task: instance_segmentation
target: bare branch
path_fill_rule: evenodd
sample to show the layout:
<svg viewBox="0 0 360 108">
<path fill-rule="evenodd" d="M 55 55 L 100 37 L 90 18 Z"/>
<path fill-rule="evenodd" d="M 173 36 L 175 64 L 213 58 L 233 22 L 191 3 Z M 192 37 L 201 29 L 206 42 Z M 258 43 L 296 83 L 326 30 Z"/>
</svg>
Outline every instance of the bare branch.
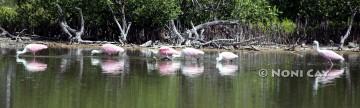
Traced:
<svg viewBox="0 0 360 108">
<path fill-rule="evenodd" d="M 74 8 L 77 10 L 78 10 L 80 18 L 81 23 L 80 26 L 81 26 L 80 30 L 76 30 L 72 28 L 67 24 L 64 14 L 64 12 L 59 4 L 56 4 L 56 6 L 58 9 L 60 23 L 59 23 L 63 31 L 64 32 L 68 35 L 68 39 L 70 39 L 70 41 L 76 40 L 77 42 L 82 43 L 93 43 L 93 41 L 90 41 L 84 40 L 80 37 L 84 34 L 85 28 L 85 24 L 84 17 L 82 11 L 82 9 L 77 7 Z M 75 34 L 75 38 L 74 36 Z"/>
<path fill-rule="evenodd" d="M 170 23 L 172 27 L 172 30 L 176 36 L 180 39 L 180 43 L 184 41 L 185 39 L 183 37 L 178 31 L 174 22 L 174 20 L 171 20 Z"/>
<path fill-rule="evenodd" d="M 349 26 L 345 35 L 341 37 L 340 43 L 339 50 L 342 50 L 344 45 L 345 41 L 349 36 L 350 35 L 353 24 L 354 19 L 357 13 L 358 12 L 354 12 L 351 16 L 350 18 L 349 25 L 347 26 Z"/>
<path fill-rule="evenodd" d="M 197 30 L 192 22 L 191 21 L 192 31 L 195 35 L 195 39 L 199 39 L 200 36 L 199 35 L 197 32 Z"/>
<path fill-rule="evenodd" d="M 116 24 L 119 29 L 120 33 L 121 31 L 121 36 L 119 36 L 119 40 L 121 44 L 122 43 L 123 45 L 123 41 L 127 41 L 127 36 L 132 24 L 130 21 L 128 25 L 125 17 L 125 8 L 124 3 L 122 3 L 119 1 L 113 1 L 116 3 L 121 6 L 122 20 L 122 25 L 121 25 L 116 17 L 115 13 L 112 9 L 110 5 L 108 3 L 108 7 L 111 13 L 112 13 L 113 19 L 114 20 Z"/>
<path fill-rule="evenodd" d="M 3 32 L 1 34 L 0 32 L 0 36 L 4 36 L 9 37 L 13 39 L 16 37 L 12 34 L 11 34 L 3 28 L 0 26 L 0 30 Z"/>
</svg>

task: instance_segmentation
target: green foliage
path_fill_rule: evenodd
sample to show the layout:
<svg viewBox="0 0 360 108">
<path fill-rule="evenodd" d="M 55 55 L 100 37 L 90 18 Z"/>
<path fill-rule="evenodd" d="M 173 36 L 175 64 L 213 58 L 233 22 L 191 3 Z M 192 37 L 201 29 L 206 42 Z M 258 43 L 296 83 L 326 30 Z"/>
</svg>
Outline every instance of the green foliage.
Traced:
<svg viewBox="0 0 360 108">
<path fill-rule="evenodd" d="M 180 13 L 181 13 L 180 8 L 177 4 L 177 0 L 128 0 L 127 11 L 132 21 L 133 22 L 137 25 L 144 27 L 160 27 L 164 26 L 167 22 L 173 19 L 176 19 Z"/>
<path fill-rule="evenodd" d="M 0 25 L 8 25 L 13 24 L 17 22 L 17 18 L 18 14 L 14 8 L 3 6 L 1 6 L 0 9 Z"/>
<path fill-rule="evenodd" d="M 235 8 L 232 12 L 232 14 L 233 18 L 241 20 L 243 22 L 250 22 L 254 23 L 259 22 L 266 22 L 271 21 L 277 18 L 278 16 L 278 12 L 277 8 L 270 6 L 270 4 L 265 0 L 235 0 Z"/>
<path fill-rule="evenodd" d="M 285 32 L 286 33 L 293 33 L 294 32 L 296 28 L 296 24 L 292 21 L 288 19 L 284 19 L 281 23 L 282 24 L 280 24 L 283 29 Z"/>
<path fill-rule="evenodd" d="M 228 19 L 231 17 L 231 13 L 234 9 L 234 0 L 197 0 L 199 4 L 193 3 L 193 0 L 181 0 L 180 6 L 183 13 L 184 14 L 181 14 L 179 18 L 180 18 L 181 22 L 189 26 L 191 21 L 196 24 L 202 23 L 216 19 Z"/>
<path fill-rule="evenodd" d="M 21 20 L 22 24 L 23 24 L 30 27 L 30 28 L 39 26 L 42 24 L 46 25 L 50 25 L 54 23 L 54 15 L 50 14 L 49 10 L 41 5 L 46 5 L 41 3 L 40 1 L 32 1 L 30 2 L 25 2 L 21 4 L 17 10 L 19 14 L 19 18 L 21 18 Z"/>
</svg>

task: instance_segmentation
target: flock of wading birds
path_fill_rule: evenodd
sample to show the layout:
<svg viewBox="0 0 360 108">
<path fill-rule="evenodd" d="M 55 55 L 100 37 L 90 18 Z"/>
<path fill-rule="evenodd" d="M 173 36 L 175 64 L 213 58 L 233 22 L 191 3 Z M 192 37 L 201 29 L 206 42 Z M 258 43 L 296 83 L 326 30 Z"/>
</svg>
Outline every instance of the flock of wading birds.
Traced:
<svg viewBox="0 0 360 108">
<path fill-rule="evenodd" d="M 180 51 L 179 51 L 167 46 L 163 46 L 158 49 L 158 50 L 154 52 L 160 59 L 164 59 L 171 60 L 175 58 L 185 57 L 185 60 L 194 59 L 198 60 L 200 58 L 204 55 L 204 52 L 198 49 L 192 48 L 185 48 Z M 111 44 L 103 44 L 99 49 L 93 50 L 91 51 L 91 55 L 99 54 L 103 53 L 109 56 L 116 55 L 120 55 L 124 53 L 125 51 L 124 49 L 118 46 Z M 333 63 L 332 61 L 339 61 L 343 62 L 344 58 L 340 55 L 330 50 L 323 50 L 319 48 L 319 43 L 318 41 L 314 41 L 315 48 L 319 55 L 326 59 L 331 65 L 332 67 Z M 25 46 L 25 48 L 21 51 L 17 51 L 17 53 L 16 57 L 18 58 L 19 55 L 24 54 L 28 52 L 30 52 L 35 56 L 37 52 L 49 48 L 45 45 L 41 44 L 29 44 Z M 218 63 L 222 62 L 229 63 L 233 61 L 239 57 L 235 54 L 231 52 L 221 52 L 216 59 L 217 64 Z M 118 65 L 109 65 L 107 66 L 103 66 L 107 68 L 104 70 L 110 70 L 114 69 Z M 36 67 L 44 67 L 39 64 L 40 63 L 35 63 L 35 65 L 40 65 Z M 32 68 L 34 69 L 32 70 L 42 70 L 40 69 Z M 25 61 L 21 61 L 19 62 L 23 62 Z"/>
</svg>

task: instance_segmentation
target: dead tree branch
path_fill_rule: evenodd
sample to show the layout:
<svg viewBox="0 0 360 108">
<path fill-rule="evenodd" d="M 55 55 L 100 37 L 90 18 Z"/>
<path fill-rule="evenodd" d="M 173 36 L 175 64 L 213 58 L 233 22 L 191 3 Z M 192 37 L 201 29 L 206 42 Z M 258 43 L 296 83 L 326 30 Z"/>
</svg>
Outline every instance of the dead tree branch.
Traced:
<svg viewBox="0 0 360 108">
<path fill-rule="evenodd" d="M 209 41 L 201 44 L 202 46 L 209 45 L 214 43 L 218 45 L 220 44 L 223 45 L 231 45 L 229 46 L 244 44 L 258 40 L 262 38 L 264 38 L 264 36 L 262 36 L 253 38 L 243 41 L 237 42 L 236 39 L 218 39 Z"/>
<path fill-rule="evenodd" d="M 171 19 L 170 24 L 172 26 L 172 30 L 175 35 L 176 35 L 179 40 L 180 41 L 176 44 L 180 44 L 184 41 L 185 41 L 184 37 L 180 34 L 182 33 L 179 33 L 176 26 L 173 19 L 172 21 Z"/>
<path fill-rule="evenodd" d="M 346 40 L 349 36 L 350 35 L 353 24 L 354 19 L 357 13 L 358 12 L 355 12 L 351 15 L 350 20 L 348 26 L 348 28 L 346 34 L 343 36 L 341 36 L 340 45 L 338 49 L 341 50 L 343 49 L 344 44 Z"/>
<path fill-rule="evenodd" d="M 205 45 L 212 43 L 215 43 L 213 42 L 207 43 L 203 40 L 204 38 L 203 33 L 205 32 L 205 28 L 207 28 L 211 26 L 218 25 L 225 25 L 238 24 L 238 21 L 236 20 L 218 20 L 204 23 L 196 26 L 191 22 L 192 27 L 193 28 L 182 33 L 179 32 L 176 27 L 173 20 L 169 22 L 170 23 L 172 27 L 172 31 L 171 32 L 176 35 L 177 39 L 181 40 L 180 41 L 179 43 L 183 43 L 183 42 L 187 43 L 190 41 L 188 40 L 199 41 L 202 43 L 206 43 Z M 193 34 L 195 34 L 195 37 L 192 37 Z M 200 30 L 200 34 L 199 35 L 198 30 Z M 199 44 L 202 45 L 204 44 Z"/>
<path fill-rule="evenodd" d="M 2 33 L 0 33 L 0 36 L 4 36 L 8 37 L 12 39 L 16 39 L 14 38 L 17 36 L 13 35 L 0 26 L 0 31 L 1 29 Z"/>
<path fill-rule="evenodd" d="M 60 25 L 64 33 L 68 35 L 68 40 L 69 38 L 70 42 L 74 42 L 73 41 L 80 43 L 93 43 L 93 41 L 84 40 L 80 37 L 84 34 L 84 29 L 85 23 L 83 15 L 81 8 L 75 7 L 76 10 L 78 10 L 80 17 L 81 24 L 79 25 L 81 26 L 80 30 L 77 30 L 72 28 L 68 25 L 65 17 L 64 12 L 59 4 L 56 4 L 57 9 L 58 9 Z"/>
<path fill-rule="evenodd" d="M 121 1 L 116 1 L 118 2 L 114 2 L 118 5 L 121 6 L 121 10 L 120 10 L 122 17 L 122 25 L 121 25 L 116 17 L 115 13 L 109 4 L 108 3 L 108 7 L 111 13 L 112 13 L 113 19 L 114 20 L 116 24 L 119 29 L 120 33 L 121 31 L 121 36 L 119 36 L 119 42 L 122 44 L 127 41 L 127 37 L 132 24 L 131 22 L 127 22 L 125 16 L 125 3 L 122 3 L 125 1 L 119 2 Z"/>
</svg>

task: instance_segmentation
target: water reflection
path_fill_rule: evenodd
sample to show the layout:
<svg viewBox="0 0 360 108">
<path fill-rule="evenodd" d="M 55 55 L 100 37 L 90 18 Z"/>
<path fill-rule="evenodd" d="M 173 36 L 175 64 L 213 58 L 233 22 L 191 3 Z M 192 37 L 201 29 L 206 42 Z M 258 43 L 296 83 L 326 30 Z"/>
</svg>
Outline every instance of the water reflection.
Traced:
<svg viewBox="0 0 360 108">
<path fill-rule="evenodd" d="M 46 70 L 47 68 L 47 64 L 43 63 L 39 61 L 34 57 L 33 56 L 32 60 L 28 60 L 17 57 L 16 56 L 16 61 L 17 63 L 21 63 L 25 68 L 27 71 L 32 72 L 41 72 Z"/>
<path fill-rule="evenodd" d="M 141 49 L 140 52 L 142 57 L 153 57 L 157 55 L 158 51 L 155 49 Z"/>
<path fill-rule="evenodd" d="M 102 70 L 102 73 L 105 74 L 114 75 L 118 75 L 122 73 L 124 73 L 125 63 L 125 59 L 123 58 L 111 57 L 107 57 L 104 59 L 99 58 L 91 57 L 91 64 L 96 66 L 100 65 Z"/>
<path fill-rule="evenodd" d="M 157 64 L 160 75 L 175 75 L 178 70 L 179 70 L 181 65 L 180 61 L 175 60 L 171 61 L 167 60 L 161 60 L 160 62 L 159 60 Z"/>
<path fill-rule="evenodd" d="M 345 72 L 345 69 L 346 68 L 342 67 L 339 69 L 337 69 L 332 66 L 330 66 L 327 70 L 320 74 L 319 73 L 315 79 L 314 86 L 314 90 L 318 90 L 321 86 L 324 86 L 332 84 L 335 80 L 336 79 L 342 77 Z"/>
<path fill-rule="evenodd" d="M 25 57 L 17 59 L 12 55 L 15 50 L 6 50 L 1 52 L 8 52 L 4 55 L 0 55 L 0 108 L 6 107 L 9 108 L 130 108 L 134 107 L 139 108 L 231 108 L 289 108 L 293 107 L 322 108 L 334 107 L 339 108 L 356 108 L 360 107 L 360 86 L 359 61 L 360 57 L 356 54 L 348 55 L 343 56 L 348 58 L 347 64 L 344 68 L 334 67 L 330 69 L 326 69 L 328 76 L 315 78 L 303 76 L 303 77 L 290 78 L 280 77 L 269 77 L 263 78 L 258 75 L 258 70 L 263 69 L 310 70 L 323 70 L 324 63 L 318 56 L 305 53 L 303 58 L 293 54 L 274 52 L 276 53 L 260 52 L 253 53 L 249 52 L 239 52 L 240 60 L 234 63 L 228 63 L 216 64 L 215 59 L 217 52 L 207 52 L 202 60 L 185 60 L 161 61 L 153 59 L 151 54 L 148 56 L 142 55 L 140 51 L 135 50 L 126 52 L 128 56 L 122 57 L 112 57 L 100 56 L 96 57 L 88 56 L 91 50 L 83 49 L 49 49 L 49 56 L 38 58 Z M 34 58 L 37 63 L 47 64 L 46 72 L 34 74 L 29 78 L 27 73 L 22 70 L 27 68 L 24 64 L 29 64 Z M 103 76 L 102 72 L 107 75 L 112 75 L 114 72 L 116 76 Z M 224 77 L 221 75 L 233 75 L 230 77 Z M 15 65 L 18 61 L 20 65 Z"/>
<path fill-rule="evenodd" d="M 181 70 L 183 75 L 189 77 L 196 77 L 200 75 L 204 72 L 204 63 L 202 61 L 198 61 L 196 62 L 189 60 L 191 61 L 184 61 L 183 65 L 181 66 Z"/>
<path fill-rule="evenodd" d="M 229 76 L 235 75 L 235 74 L 238 70 L 238 65 L 233 63 L 225 63 L 217 62 L 216 67 L 219 71 L 220 75 L 224 76 L 231 75 Z"/>
</svg>

